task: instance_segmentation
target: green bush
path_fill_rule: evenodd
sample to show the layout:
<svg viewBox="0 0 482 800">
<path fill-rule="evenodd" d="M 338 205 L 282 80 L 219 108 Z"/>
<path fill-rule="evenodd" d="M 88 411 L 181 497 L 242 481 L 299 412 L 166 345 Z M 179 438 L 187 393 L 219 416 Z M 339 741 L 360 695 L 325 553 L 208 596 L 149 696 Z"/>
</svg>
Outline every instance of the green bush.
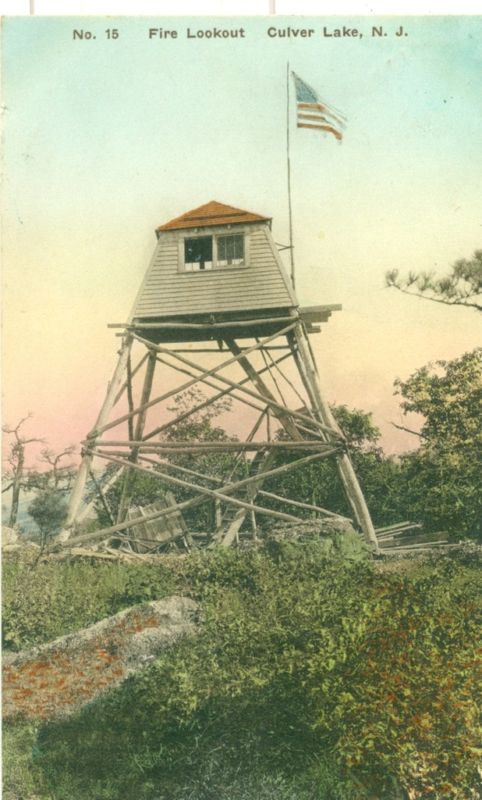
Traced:
<svg viewBox="0 0 482 800">
<path fill-rule="evenodd" d="M 18 650 L 44 642 L 87 626 L 128 606 L 160 598 L 175 591 L 176 577 L 170 569 L 158 564 L 95 563 L 81 562 L 35 562 L 35 556 L 10 556 L 3 561 L 3 645 L 8 649 Z"/>
<path fill-rule="evenodd" d="M 447 559 L 405 573 L 384 574 L 364 562 L 348 565 L 339 558 L 329 558 L 314 544 L 277 550 L 276 558 L 264 551 L 216 552 L 185 559 L 181 583 L 203 602 L 203 632 L 162 656 L 156 663 L 68 722 L 46 725 L 38 738 L 37 768 L 42 768 L 55 800 L 98 798 L 155 800 L 273 797 L 330 800 L 396 797 L 399 784 L 425 798 L 466 800 L 477 795 L 477 685 L 475 677 L 480 574 L 475 567 Z"/>
</svg>

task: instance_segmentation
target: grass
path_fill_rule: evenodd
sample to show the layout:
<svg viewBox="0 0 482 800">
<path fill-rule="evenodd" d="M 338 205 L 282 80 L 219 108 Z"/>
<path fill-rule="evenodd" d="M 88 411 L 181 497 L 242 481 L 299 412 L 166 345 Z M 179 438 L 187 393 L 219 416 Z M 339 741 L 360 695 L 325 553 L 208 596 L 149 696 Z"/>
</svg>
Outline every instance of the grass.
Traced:
<svg viewBox="0 0 482 800">
<path fill-rule="evenodd" d="M 223 551 L 194 556 L 166 566 L 66 564 L 7 564 L 8 584 L 6 598 L 7 630 L 17 634 L 10 646 L 19 648 L 51 637 L 52 623 L 44 618 L 53 612 L 56 631 L 66 633 L 120 608 L 177 591 L 193 595 L 204 604 L 204 627 L 195 644 L 187 640 L 142 673 L 67 720 L 34 724 L 18 719 L 4 725 L 4 797 L 8 800 L 245 800 L 396 800 L 398 779 L 430 800 L 475 800 L 478 791 L 471 760 L 473 691 L 470 675 L 480 570 L 477 565 L 449 558 L 410 567 L 404 575 L 385 575 L 363 563 L 343 563 L 310 546 L 290 546 L 270 553 Z M 438 691 L 443 705 L 437 713 L 441 743 L 425 727 L 430 719 L 418 709 L 428 691 Z M 391 665 L 408 653 L 403 681 L 394 685 L 399 699 L 381 702 L 377 687 L 389 681 Z M 412 745 L 420 751 L 431 747 L 439 776 L 422 774 L 430 759 L 412 772 Z M 454 670 L 454 685 L 436 686 L 438 665 Z M 362 676 L 372 647 L 378 650 L 372 683 Z M 44 588 L 42 614 L 28 619 L 28 609 Z M 440 761 L 441 754 L 459 749 L 461 765 Z M 400 718 L 396 737 L 386 711 L 392 709 Z M 375 746 L 363 741 L 363 733 L 370 728 Z M 14 609 L 22 611 L 20 627 L 15 631 Z M 376 644 L 380 635 L 388 644 L 384 650 Z"/>
</svg>

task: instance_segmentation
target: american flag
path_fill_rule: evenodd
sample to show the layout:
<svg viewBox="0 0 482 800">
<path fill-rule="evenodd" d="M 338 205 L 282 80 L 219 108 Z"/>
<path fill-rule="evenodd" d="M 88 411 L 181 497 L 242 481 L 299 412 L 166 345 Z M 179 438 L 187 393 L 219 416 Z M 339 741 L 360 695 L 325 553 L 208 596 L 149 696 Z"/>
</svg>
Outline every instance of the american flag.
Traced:
<svg viewBox="0 0 482 800">
<path fill-rule="evenodd" d="M 314 90 L 293 72 L 292 75 L 294 80 L 297 105 L 297 128 L 309 128 L 324 131 L 322 132 L 333 134 L 338 141 L 342 141 L 346 121 L 342 114 L 336 111 L 321 99 Z"/>
</svg>

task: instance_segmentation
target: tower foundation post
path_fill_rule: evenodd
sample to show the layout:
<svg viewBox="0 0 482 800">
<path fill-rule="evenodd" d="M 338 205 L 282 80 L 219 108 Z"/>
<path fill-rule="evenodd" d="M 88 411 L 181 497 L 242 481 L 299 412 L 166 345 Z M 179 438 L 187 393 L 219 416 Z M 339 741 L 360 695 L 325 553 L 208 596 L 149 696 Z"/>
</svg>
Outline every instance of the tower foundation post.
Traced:
<svg viewBox="0 0 482 800">
<path fill-rule="evenodd" d="M 116 400 L 117 394 L 125 374 L 132 345 L 132 336 L 128 333 L 123 339 L 116 367 L 108 386 L 105 398 L 99 413 L 94 427 L 89 437 L 93 446 L 97 440 L 97 429 L 101 428 L 107 421 Z M 77 518 L 83 499 L 86 484 L 92 464 L 93 456 L 91 452 L 87 452 L 83 457 L 69 501 L 67 516 L 64 526 L 56 539 L 61 542 L 68 540 L 71 534 L 72 528 Z"/>
<path fill-rule="evenodd" d="M 327 402 L 320 389 L 319 378 L 303 325 L 299 323 L 293 331 L 290 336 L 292 342 L 297 346 L 292 349 L 302 379 L 314 410 L 319 416 L 320 421 L 332 428 L 335 432 L 342 433 Z M 357 477 L 347 452 L 335 455 L 339 473 L 346 495 L 354 514 L 356 520 L 364 534 L 366 541 L 376 554 L 380 551 L 372 519 Z"/>
</svg>

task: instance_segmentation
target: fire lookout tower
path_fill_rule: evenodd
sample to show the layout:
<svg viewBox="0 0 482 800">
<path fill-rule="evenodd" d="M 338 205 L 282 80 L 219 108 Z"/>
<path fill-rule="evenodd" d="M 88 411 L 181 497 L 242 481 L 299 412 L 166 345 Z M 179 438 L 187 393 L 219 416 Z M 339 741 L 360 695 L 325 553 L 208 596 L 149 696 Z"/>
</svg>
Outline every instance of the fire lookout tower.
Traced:
<svg viewBox="0 0 482 800">
<path fill-rule="evenodd" d="M 309 339 L 339 306 L 300 307 L 271 233 L 271 218 L 212 201 L 156 228 L 157 244 L 127 323 L 110 326 L 122 329 L 118 362 L 94 427 L 83 443 L 83 459 L 70 500 L 68 519 L 60 539 L 77 538 L 78 527 L 89 511 L 83 497 L 94 459 L 112 464 L 109 481 L 122 481 L 120 508 L 111 526 L 95 533 L 96 540 L 115 538 L 142 523 L 172 519 L 188 508 L 214 501 L 212 540 L 226 545 L 238 540 L 241 531 L 248 529 L 256 537 L 257 520 L 269 516 L 299 522 L 299 508 L 321 517 L 341 517 L 335 512 L 263 490 L 266 480 L 325 458 L 334 459 L 355 523 L 373 550 L 379 551 L 375 531 L 342 434 L 323 395 Z M 165 434 L 188 417 L 224 397 L 230 397 L 238 423 L 241 409 L 246 410 L 244 421 L 253 417 L 252 429 L 242 440 L 216 441 L 174 441 Z M 131 504 L 130 476 L 137 471 L 155 476 L 171 489 L 168 503 L 136 516 L 129 513 Z M 242 478 L 230 464 L 228 475 L 209 476 L 196 470 L 196 457 L 207 452 L 228 452 L 245 465 Z M 201 385 L 207 397 L 171 420 L 165 406 L 170 398 Z M 175 462 L 180 453 L 191 455 L 190 469 Z M 190 492 L 188 499 L 176 503 L 176 488 Z M 279 466 L 278 456 L 284 449 L 292 454 Z M 284 507 L 286 511 L 273 510 L 273 497 Z"/>
</svg>

